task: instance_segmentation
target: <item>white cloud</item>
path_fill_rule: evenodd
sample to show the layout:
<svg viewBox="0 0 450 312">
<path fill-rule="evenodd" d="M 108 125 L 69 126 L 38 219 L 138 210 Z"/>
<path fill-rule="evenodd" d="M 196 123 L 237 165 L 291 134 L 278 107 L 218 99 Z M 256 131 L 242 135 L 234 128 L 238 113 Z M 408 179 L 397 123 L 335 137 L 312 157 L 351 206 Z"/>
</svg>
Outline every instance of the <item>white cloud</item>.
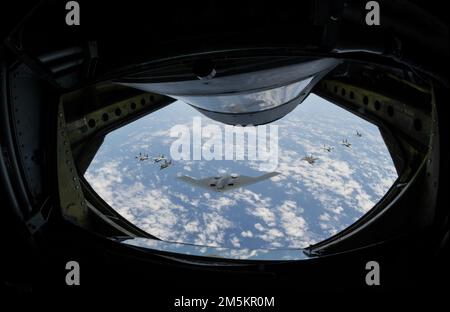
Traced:
<svg viewBox="0 0 450 312">
<path fill-rule="evenodd" d="M 324 213 L 320 215 L 319 218 L 321 221 L 330 221 L 331 218 L 329 214 L 328 213 Z"/>
<path fill-rule="evenodd" d="M 245 231 L 242 231 L 241 234 L 242 237 L 249 238 L 253 237 L 253 233 L 249 230 Z"/>
<path fill-rule="evenodd" d="M 376 202 L 384 195 L 397 176 L 378 130 L 369 127 L 356 119 L 348 118 L 337 108 L 329 108 L 326 116 L 310 113 L 323 108 L 312 108 L 311 103 L 305 101 L 296 113 L 287 116 L 279 121 L 280 144 L 278 167 L 280 174 L 271 179 L 270 187 L 263 187 L 263 183 L 224 193 L 209 192 L 177 183 L 174 177 L 181 170 L 194 172 L 200 176 L 210 176 L 220 173 L 239 172 L 259 168 L 259 162 L 234 163 L 227 167 L 225 163 L 194 161 L 177 162 L 172 169 L 161 171 L 150 163 L 134 163 L 134 155 L 126 155 L 130 152 L 136 153 L 145 149 L 157 154 L 169 147 L 168 132 L 171 125 L 169 118 L 157 126 L 150 122 L 152 115 L 145 121 L 141 121 L 144 130 L 133 130 L 125 140 L 120 141 L 121 153 L 115 153 L 116 149 L 108 135 L 102 148 L 92 163 L 85 176 L 94 189 L 109 204 L 127 219 L 148 232 L 165 240 L 213 246 L 244 247 L 248 244 L 262 248 L 304 247 L 323 239 L 347 226 L 373 207 Z M 191 115 L 176 114 L 172 117 L 181 123 L 191 124 Z M 301 160 L 303 156 L 311 153 L 320 159 L 313 165 Z M 341 148 L 338 142 L 347 136 L 352 143 L 352 149 Z M 361 139 L 352 136 L 354 128 L 365 129 Z M 336 146 L 330 154 L 322 149 L 323 144 Z M 239 233 L 241 238 L 253 238 L 249 240 L 238 238 Z M 348 121 L 343 127 L 342 120 Z"/>
<path fill-rule="evenodd" d="M 258 207 L 256 208 L 248 208 L 247 211 L 249 214 L 262 219 L 268 226 L 274 226 L 276 225 L 275 220 L 275 216 L 274 212 L 267 208 L 263 207 Z"/>
<path fill-rule="evenodd" d="M 234 236 L 231 240 L 230 240 L 233 246 L 234 247 L 239 248 L 240 246 L 240 242 L 238 238 Z"/>
</svg>

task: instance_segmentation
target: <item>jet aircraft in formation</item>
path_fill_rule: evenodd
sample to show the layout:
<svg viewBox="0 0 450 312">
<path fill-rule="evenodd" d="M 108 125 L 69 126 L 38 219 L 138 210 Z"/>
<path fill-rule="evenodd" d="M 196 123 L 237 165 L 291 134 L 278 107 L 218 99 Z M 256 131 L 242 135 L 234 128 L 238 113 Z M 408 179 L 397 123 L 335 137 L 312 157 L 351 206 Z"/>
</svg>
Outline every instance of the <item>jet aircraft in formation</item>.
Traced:
<svg viewBox="0 0 450 312">
<path fill-rule="evenodd" d="M 167 159 L 165 158 L 164 154 L 161 154 L 153 158 L 154 162 L 157 163 L 161 162 L 162 161 Z"/>
<path fill-rule="evenodd" d="M 316 158 L 311 155 L 310 156 L 306 156 L 301 159 L 313 165 L 318 158 Z M 350 149 L 352 144 L 346 139 L 344 139 L 340 144 L 346 147 Z M 322 148 L 323 150 L 327 152 L 331 152 L 334 148 L 333 146 L 328 146 L 324 145 Z M 362 137 L 362 133 L 361 133 L 358 131 L 356 131 L 356 136 L 361 137 Z"/>
<path fill-rule="evenodd" d="M 134 157 L 140 161 L 144 161 L 149 159 L 149 158 L 148 154 L 146 154 L 138 153 L 140 154 Z"/>
<path fill-rule="evenodd" d="M 167 168 L 172 165 L 172 159 L 169 160 L 165 159 L 164 158 L 164 162 L 160 165 L 160 170 Z"/>
<path fill-rule="evenodd" d="M 160 170 L 167 168 L 172 165 L 173 165 L 173 163 L 172 159 L 168 159 L 162 154 L 160 154 L 152 158 L 155 164 L 160 162 Z M 138 155 L 134 157 L 140 161 L 144 161 L 149 159 L 149 155 L 148 154 L 144 154 L 140 152 L 139 155 Z"/>
<path fill-rule="evenodd" d="M 310 164 L 313 165 L 318 158 L 313 157 L 312 154 L 310 156 L 306 156 L 301 159 L 305 161 L 306 161 Z"/>
<path fill-rule="evenodd" d="M 348 142 L 346 138 L 345 140 L 342 141 L 341 144 L 349 148 L 351 148 L 351 143 Z"/>
</svg>

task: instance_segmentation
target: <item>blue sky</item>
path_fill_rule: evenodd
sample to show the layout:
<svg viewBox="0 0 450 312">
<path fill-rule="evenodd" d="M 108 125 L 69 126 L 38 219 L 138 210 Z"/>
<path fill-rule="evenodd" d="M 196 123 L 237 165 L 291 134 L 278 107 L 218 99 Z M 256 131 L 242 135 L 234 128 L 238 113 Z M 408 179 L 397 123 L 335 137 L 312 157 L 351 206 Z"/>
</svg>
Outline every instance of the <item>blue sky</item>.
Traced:
<svg viewBox="0 0 450 312">
<path fill-rule="evenodd" d="M 163 170 L 150 161 L 140 162 L 134 158 L 140 152 L 154 156 L 161 154 L 170 155 L 170 146 L 175 139 L 169 136 L 170 128 L 176 124 L 191 126 L 193 117 L 201 116 L 203 125 L 212 124 L 222 125 L 205 117 L 188 105 L 179 101 L 140 119 L 107 135 L 104 142 L 84 176 L 100 196 L 123 216 L 144 230 L 164 240 L 201 245 L 240 248 L 303 248 L 326 238 L 347 227 L 373 207 L 391 186 L 397 177 L 394 166 L 377 127 L 312 94 L 292 112 L 283 118 L 274 122 L 279 128 L 278 176 L 262 182 L 228 192 L 220 193 L 190 186 L 176 178 L 181 174 L 197 178 L 234 173 L 253 176 L 261 175 L 257 161 L 191 160 L 175 161 L 173 166 Z M 301 158 L 312 153 L 319 160 L 312 166 Z M 339 143 L 345 138 L 352 144 L 352 148 L 346 148 Z M 323 144 L 335 147 L 331 153 L 322 150 Z M 362 138 L 355 135 L 357 130 L 362 133 Z"/>
</svg>

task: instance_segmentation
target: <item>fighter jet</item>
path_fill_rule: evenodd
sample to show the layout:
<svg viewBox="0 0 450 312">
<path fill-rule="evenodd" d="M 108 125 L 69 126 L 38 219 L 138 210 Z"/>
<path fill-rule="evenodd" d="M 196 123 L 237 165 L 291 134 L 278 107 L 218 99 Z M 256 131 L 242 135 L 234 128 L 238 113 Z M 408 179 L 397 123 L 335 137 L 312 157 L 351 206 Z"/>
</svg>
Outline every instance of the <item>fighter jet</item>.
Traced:
<svg viewBox="0 0 450 312">
<path fill-rule="evenodd" d="M 183 176 L 177 177 L 181 180 L 189 184 L 207 189 L 218 192 L 223 192 L 242 187 L 256 183 L 270 178 L 275 176 L 279 174 L 278 172 L 271 172 L 255 177 L 235 175 L 229 175 L 210 177 L 205 178 L 201 179 L 195 179 L 188 176 Z"/>
<path fill-rule="evenodd" d="M 356 136 L 361 137 L 362 137 L 362 134 L 358 131 L 356 131 Z"/>
<path fill-rule="evenodd" d="M 164 169 L 172 165 L 172 161 L 171 158 L 168 162 L 167 159 L 164 159 L 164 161 L 160 166 L 160 170 Z"/>
<path fill-rule="evenodd" d="M 157 156 L 153 158 L 153 159 L 155 163 L 159 163 L 161 161 L 166 159 L 164 155 L 162 154 L 161 154 Z"/>
<path fill-rule="evenodd" d="M 351 143 L 348 142 L 346 138 L 345 140 L 343 140 L 341 144 L 349 148 L 351 148 Z"/>
<path fill-rule="evenodd" d="M 331 150 L 335 148 L 331 146 L 328 146 L 328 147 L 324 145 L 323 148 L 325 151 L 329 152 L 333 151 Z"/>
<path fill-rule="evenodd" d="M 313 157 L 312 154 L 310 156 L 306 156 L 301 159 L 305 161 L 306 161 L 310 164 L 313 165 L 318 158 Z"/>
<path fill-rule="evenodd" d="M 148 160 L 149 157 L 148 154 L 146 154 L 138 153 L 140 154 L 134 157 L 140 161 L 143 161 Z"/>
</svg>

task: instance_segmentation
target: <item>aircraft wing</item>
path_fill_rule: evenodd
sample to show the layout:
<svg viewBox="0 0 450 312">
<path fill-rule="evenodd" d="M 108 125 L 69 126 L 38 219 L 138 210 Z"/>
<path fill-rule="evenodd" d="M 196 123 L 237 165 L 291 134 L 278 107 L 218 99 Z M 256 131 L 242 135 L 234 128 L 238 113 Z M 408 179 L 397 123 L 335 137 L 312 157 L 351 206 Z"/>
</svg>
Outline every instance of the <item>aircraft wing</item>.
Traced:
<svg viewBox="0 0 450 312">
<path fill-rule="evenodd" d="M 210 177 L 202 179 L 195 179 L 185 175 L 177 178 L 193 186 L 195 186 L 205 188 L 210 190 L 211 189 L 210 184 L 211 179 Z"/>
<path fill-rule="evenodd" d="M 257 177 L 241 176 L 236 177 L 233 181 L 233 185 L 231 186 L 227 186 L 225 190 L 229 190 L 238 188 L 260 182 L 280 174 L 279 172 L 270 172 L 272 173 L 267 173 Z"/>
</svg>

